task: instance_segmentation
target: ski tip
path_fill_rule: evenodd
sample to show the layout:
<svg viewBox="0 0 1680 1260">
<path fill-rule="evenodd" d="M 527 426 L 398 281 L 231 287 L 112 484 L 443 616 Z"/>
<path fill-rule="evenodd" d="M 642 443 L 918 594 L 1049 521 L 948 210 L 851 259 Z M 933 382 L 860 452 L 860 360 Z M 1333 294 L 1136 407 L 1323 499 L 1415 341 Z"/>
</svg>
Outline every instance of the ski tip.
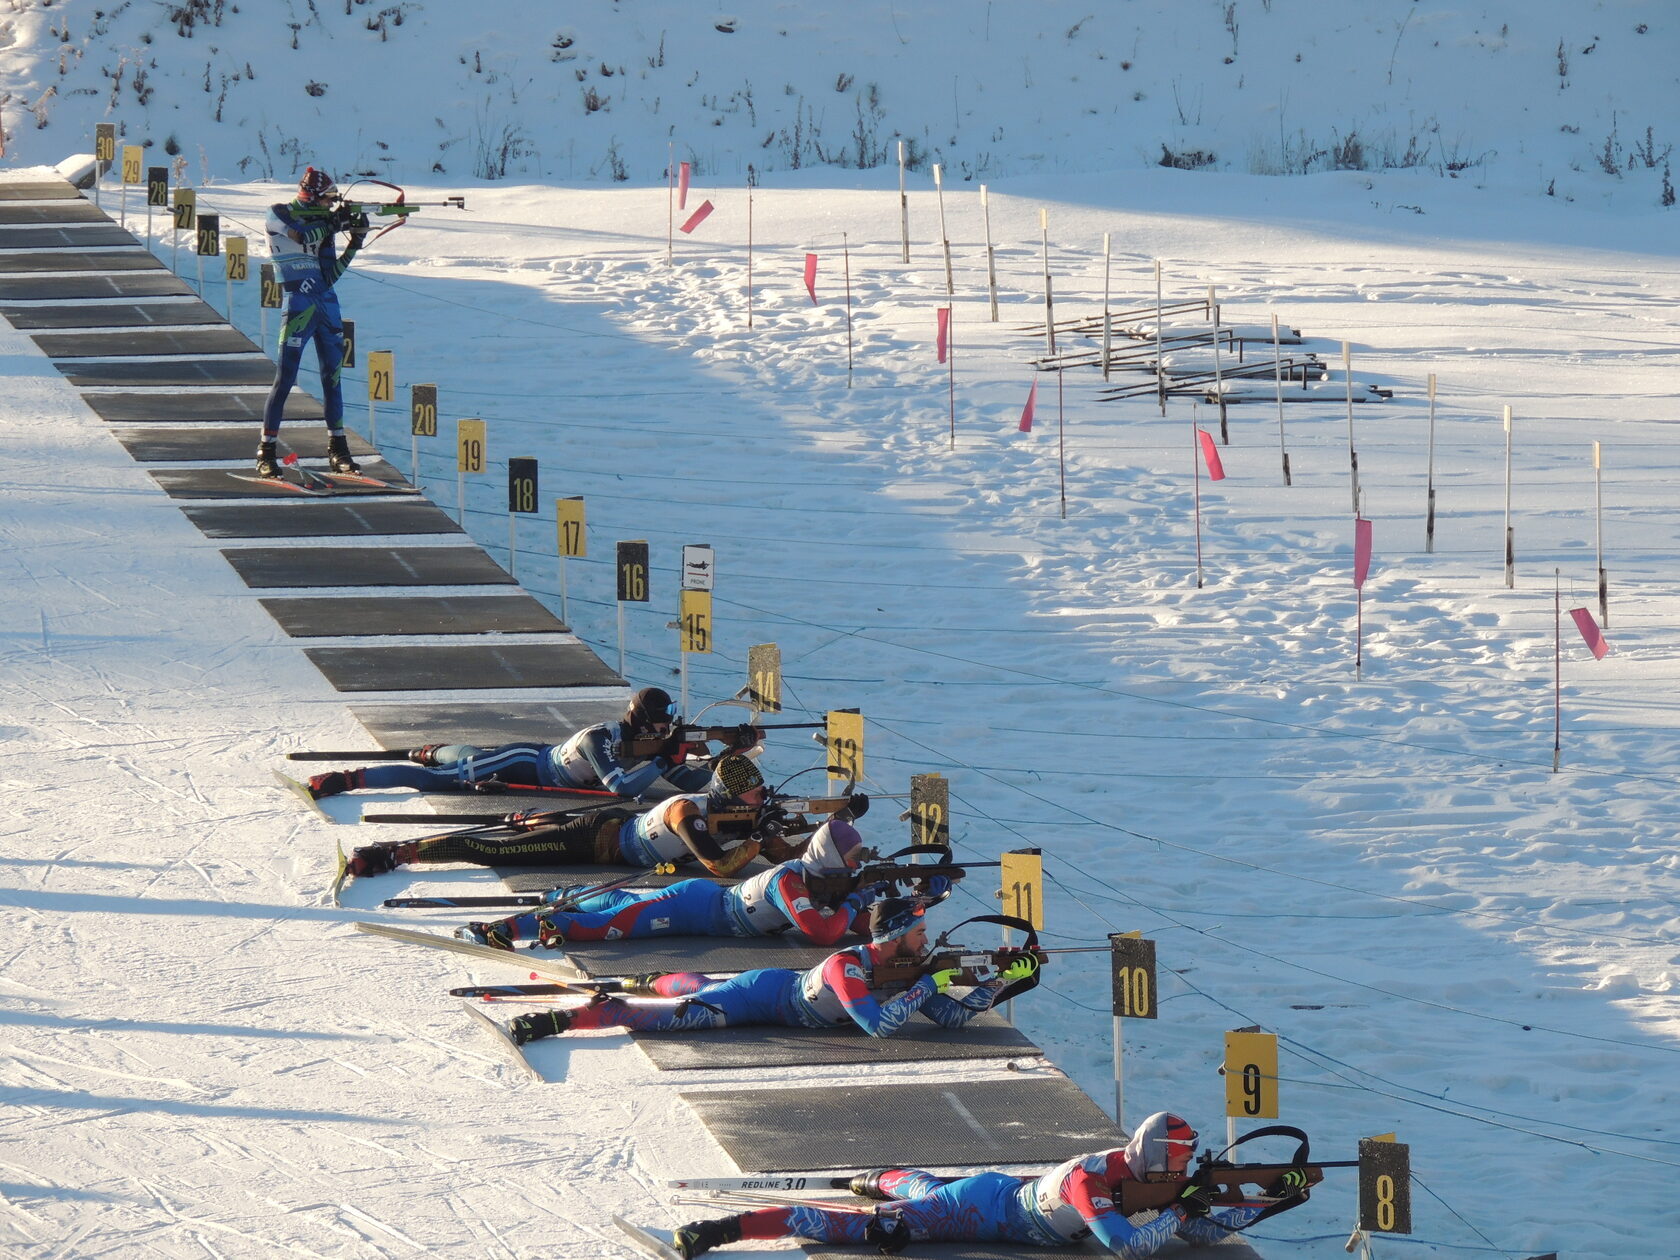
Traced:
<svg viewBox="0 0 1680 1260">
<path fill-rule="evenodd" d="M 654 1257 L 658 1260 L 681 1260 L 680 1254 L 655 1234 L 626 1220 L 622 1217 L 615 1215 L 611 1218 L 614 1223 L 644 1254 Z"/>
</svg>

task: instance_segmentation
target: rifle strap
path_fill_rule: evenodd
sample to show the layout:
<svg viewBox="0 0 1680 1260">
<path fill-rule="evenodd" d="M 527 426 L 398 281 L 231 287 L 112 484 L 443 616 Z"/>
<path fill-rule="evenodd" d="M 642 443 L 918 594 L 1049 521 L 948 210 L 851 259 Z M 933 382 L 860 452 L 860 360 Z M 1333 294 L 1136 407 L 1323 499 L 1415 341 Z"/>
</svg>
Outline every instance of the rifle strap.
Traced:
<svg viewBox="0 0 1680 1260">
<path fill-rule="evenodd" d="M 976 915 L 964 920 L 942 935 L 941 940 L 948 939 L 953 931 L 971 922 L 992 923 L 1023 932 L 1026 938 L 1023 949 L 1030 951 L 1038 949 L 1038 939 L 1036 929 L 1026 920 L 1016 916 L 1001 915 Z M 1041 980 L 1042 966 L 1029 977 L 1007 984 L 993 999 L 994 1006 L 1013 999 L 1037 986 Z"/>
<path fill-rule="evenodd" d="M 1298 1142 L 1298 1147 L 1290 1162 L 1297 1167 L 1310 1163 L 1310 1139 L 1307 1133 L 1298 1127 L 1286 1125 L 1269 1125 L 1249 1132 L 1240 1136 L 1209 1162 L 1214 1165 L 1223 1160 L 1238 1146 L 1258 1138 L 1273 1136 L 1295 1138 Z M 1230 1233 L 1242 1232 L 1268 1218 L 1301 1205 L 1310 1197 L 1310 1187 L 1268 1206 L 1244 1226 L 1230 1227 L 1208 1218 L 1209 1223 Z"/>
</svg>

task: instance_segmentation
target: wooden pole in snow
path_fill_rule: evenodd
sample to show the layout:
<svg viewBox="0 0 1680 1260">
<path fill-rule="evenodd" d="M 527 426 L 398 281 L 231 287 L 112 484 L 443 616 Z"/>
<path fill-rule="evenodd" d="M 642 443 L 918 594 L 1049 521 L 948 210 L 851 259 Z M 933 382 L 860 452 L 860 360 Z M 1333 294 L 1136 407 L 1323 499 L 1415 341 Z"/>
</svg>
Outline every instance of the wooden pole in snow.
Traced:
<svg viewBox="0 0 1680 1260">
<path fill-rule="evenodd" d="M 1427 391 L 1429 406 L 1428 435 L 1426 546 L 1426 552 L 1433 553 L 1434 547 L 1436 492 L 1433 480 L 1433 466 L 1435 446 L 1435 423 L 1437 384 L 1436 374 L 1430 372 L 1427 379 Z"/>
<path fill-rule="evenodd" d="M 1052 288 L 1048 256 L 1048 248 L 1047 209 L 1041 208 L 1040 213 L 1043 248 L 1043 262 L 1046 320 L 1047 354 L 1055 355 L 1055 339 Z"/>
<path fill-rule="evenodd" d="M 1602 464 L 1600 442 L 1594 441 L 1593 446 L 1593 460 L 1595 476 L 1595 542 L 1597 581 L 1601 625 L 1607 629 L 1610 624 L 1607 603 L 1607 576 L 1603 559 L 1602 534 Z"/>
<path fill-rule="evenodd" d="M 995 261 L 995 251 L 990 233 L 988 193 L 987 186 L 982 184 L 980 188 L 980 196 L 983 215 L 988 273 L 988 284 L 990 304 L 990 321 L 996 323 L 999 319 L 998 294 Z"/>
<path fill-rule="evenodd" d="M 1353 386 L 1351 374 L 1351 344 L 1344 340 L 1342 344 L 1342 356 L 1346 389 L 1346 399 L 1348 430 L 1348 446 L 1350 462 L 1350 485 L 1353 513 L 1357 517 L 1360 511 L 1360 493 L 1357 456 L 1354 438 L 1353 403 Z"/>
<path fill-rule="evenodd" d="M 954 296 L 954 284 L 950 243 L 947 230 L 943 201 L 942 167 L 938 164 L 934 164 L 932 169 L 934 178 L 940 223 L 940 228 L 946 275 L 948 296 Z"/>
<path fill-rule="evenodd" d="M 901 216 L 901 234 L 902 252 L 901 261 L 906 264 L 910 263 L 908 202 L 906 187 L 906 148 L 904 140 L 898 140 L 897 145 L 897 153 L 899 173 L 899 195 Z"/>
<path fill-rule="evenodd" d="M 1281 365 L 1281 348 L 1278 317 L 1274 311 L 1271 318 L 1274 354 L 1274 380 L 1278 413 L 1278 422 L 1283 478 L 1286 488 L 1292 484 L 1289 458 L 1285 440 L 1284 411 Z"/>
<path fill-rule="evenodd" d="M 1506 404 L 1503 408 L 1503 425 L 1505 436 L 1505 506 L 1504 510 L 1505 530 L 1505 583 L 1508 588 L 1514 588 L 1514 534 L 1511 513 L 1512 449 L 1513 438 L 1512 409 Z"/>
</svg>

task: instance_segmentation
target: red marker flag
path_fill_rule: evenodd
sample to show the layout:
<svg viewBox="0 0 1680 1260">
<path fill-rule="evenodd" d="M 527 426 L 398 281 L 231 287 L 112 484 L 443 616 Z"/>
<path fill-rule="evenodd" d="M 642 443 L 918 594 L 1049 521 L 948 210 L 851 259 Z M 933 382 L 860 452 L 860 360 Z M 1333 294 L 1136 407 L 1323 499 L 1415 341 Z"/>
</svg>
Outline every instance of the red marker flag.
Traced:
<svg viewBox="0 0 1680 1260">
<path fill-rule="evenodd" d="M 677 205 L 679 209 L 686 208 L 686 201 L 690 183 L 691 173 L 691 164 L 687 161 L 682 161 L 679 166 L 677 197 Z"/>
<path fill-rule="evenodd" d="M 1594 618 L 1586 607 L 1570 609 L 1570 613 L 1576 624 L 1582 638 L 1596 660 L 1602 660 L 1609 650 L 1609 646 Z"/>
<path fill-rule="evenodd" d="M 804 282 L 813 304 L 817 304 L 817 299 L 815 291 L 815 283 L 818 260 L 818 255 L 814 253 L 807 253 L 805 257 Z"/>
<path fill-rule="evenodd" d="M 681 225 L 679 230 L 686 234 L 691 233 L 698 226 L 712 213 L 714 208 L 713 204 L 708 200 L 703 202 L 689 218 Z"/>
<path fill-rule="evenodd" d="M 937 310 L 937 331 L 936 340 L 937 362 L 942 363 L 946 362 L 948 351 L 948 342 L 951 313 L 950 306 Z"/>
<path fill-rule="evenodd" d="M 1031 432 L 1036 403 L 1037 383 L 1035 378 L 1030 390 L 1028 398 L 1021 414 L 1017 431 L 1024 432 Z"/>
<path fill-rule="evenodd" d="M 1225 473 L 1215 443 L 1210 434 L 1197 428 L 1197 434 L 1210 479 L 1216 481 L 1224 479 Z"/>
<path fill-rule="evenodd" d="M 1354 585 L 1361 590 L 1367 577 L 1370 565 L 1372 549 L 1372 522 L 1363 518 L 1356 518 L 1355 529 Z"/>
</svg>

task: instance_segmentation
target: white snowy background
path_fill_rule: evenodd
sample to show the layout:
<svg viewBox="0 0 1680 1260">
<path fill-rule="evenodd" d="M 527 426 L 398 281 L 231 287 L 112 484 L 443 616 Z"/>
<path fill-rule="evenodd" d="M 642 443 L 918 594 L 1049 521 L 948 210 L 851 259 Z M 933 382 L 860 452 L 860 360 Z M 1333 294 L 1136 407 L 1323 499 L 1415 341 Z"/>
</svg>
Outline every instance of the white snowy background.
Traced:
<svg viewBox="0 0 1680 1260">
<path fill-rule="evenodd" d="M 379 240 L 340 287 L 363 347 L 395 350 L 399 384 L 438 382 L 446 431 L 421 454 L 427 491 L 454 506 L 451 419 L 485 417 L 493 460 L 538 455 L 543 497 L 586 496 L 592 557 L 568 566 L 575 630 L 614 663 L 611 543 L 651 540 L 656 602 L 629 615 L 632 682 L 673 684 L 676 554 L 685 541 L 719 549 L 718 653 L 692 665 L 697 698 L 735 690 L 749 643 L 779 642 L 795 709 L 863 708 L 871 779 L 889 793 L 929 769 L 951 776 L 962 852 L 1045 848 L 1051 945 L 1137 928 L 1160 942 L 1163 1018 L 1127 1024 L 1127 1118 L 1169 1106 L 1220 1132 L 1222 1032 L 1257 1023 L 1283 1037 L 1283 1119 L 1307 1127 L 1325 1159 L 1390 1129 L 1413 1149 L 1415 1238 L 1375 1240 L 1378 1255 L 1675 1254 L 1677 901 L 1674 820 L 1676 218 L 1662 203 L 1678 29 L 1662 4 L 978 5 L 605 4 L 389 7 L 329 4 L 14 4 L 2 14 L 7 162 L 21 168 L 86 150 L 95 121 L 182 151 L 203 203 L 252 235 L 303 161 L 469 199 Z M 322 905 L 333 833 L 269 783 L 285 750 L 361 744 L 344 703 L 24 336 L 5 331 L 4 540 L 5 1050 L 0 1226 L 19 1255 L 618 1255 L 610 1212 L 668 1226 L 693 1210 L 659 1205 L 661 1177 L 729 1169 L 683 1105 L 616 1033 L 536 1050 L 548 1086 L 522 1079 L 441 992 L 464 974 L 452 959 L 356 937 L 347 923 L 404 888 L 485 882 L 479 872 L 366 881 L 339 912 Z M 1056 378 L 1041 375 L 1036 431 L 1016 433 L 1042 310 L 1041 208 L 1061 316 L 1100 311 L 1108 233 L 1115 307 L 1146 305 L 1160 259 L 1169 301 L 1217 289 L 1228 322 L 1282 321 L 1396 396 L 1353 419 L 1376 557 L 1364 597 L 1364 676 L 1355 678 L 1346 416 L 1339 390 L 1284 417 L 1295 485 L 1283 487 L 1274 407 L 1232 407 L 1225 482 L 1200 485 L 1205 586 L 1196 588 L 1190 428 L 1218 424 L 1207 405 L 1097 402 L 1093 371 L 1066 376 L 1067 519 L 1058 512 Z M 838 154 L 869 83 L 880 86 L 879 144 L 902 135 L 949 170 L 943 208 L 956 271 L 956 448 L 932 330 L 946 291 L 938 203 L 927 167 L 911 172 L 912 264 L 900 263 L 895 166 L 819 165 L 790 144 L 801 96 Z M 1062 1070 L 1105 1104 L 1113 1096 L 1104 956 L 1066 955 L 1016 1015 Z M 1561 772 L 1552 774 L 1554 607 L 1595 606 L 1593 442 L 1602 443 L 1612 655 L 1594 663 L 1563 616 Z M 1265 1254 L 1338 1256 L 1355 1208 L 1348 1176 L 1260 1230 Z M 718 211 L 666 260 L 668 143 Z M 504 556 L 508 529 L 498 467 L 468 492 L 474 537 Z M 550 521 L 521 524 L 521 580 L 557 602 Z M 1272 173 L 1357 131 L 1371 168 Z M 1503 585 L 1505 405 L 1512 407 L 1516 588 Z M 1003 312 L 989 323 L 978 182 L 988 182 Z M 1437 374 L 1435 551 L 1424 550 L 1429 373 Z M 747 328 L 746 164 L 754 163 L 752 328 Z M 381 414 L 388 457 L 409 467 L 400 407 Z M 1161 169 L 1160 148 L 1217 154 L 1209 170 Z M 474 160 L 510 133 L 520 140 L 497 181 Z M 812 761 L 792 739 L 769 754 L 783 774 Z M 886 843 L 905 835 L 884 804 L 865 831 Z M 237 293 L 236 323 L 258 329 L 254 284 Z M 1381 169 L 1416 133 L 1429 158 Z M 801 282 L 804 253 L 820 255 L 816 306 Z M 848 386 L 844 270 L 849 263 L 854 366 Z M 942 1065 L 863 1074 L 939 1080 Z"/>
</svg>

